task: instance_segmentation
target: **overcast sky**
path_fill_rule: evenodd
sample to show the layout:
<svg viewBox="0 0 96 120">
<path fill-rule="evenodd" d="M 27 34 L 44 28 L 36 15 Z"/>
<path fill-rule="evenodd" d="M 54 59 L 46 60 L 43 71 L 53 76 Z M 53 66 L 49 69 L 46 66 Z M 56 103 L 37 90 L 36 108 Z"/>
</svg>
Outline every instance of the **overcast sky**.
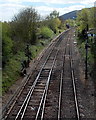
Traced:
<svg viewBox="0 0 96 120">
<path fill-rule="evenodd" d="M 95 0 L 0 0 L 0 21 L 11 21 L 12 17 L 19 12 L 20 9 L 32 6 L 38 11 L 38 13 L 42 15 L 43 16 L 45 16 L 54 10 L 57 10 L 60 14 L 61 15 L 68 12 L 75 10 L 78 10 L 83 8 L 95 6 L 94 5 Z"/>
</svg>

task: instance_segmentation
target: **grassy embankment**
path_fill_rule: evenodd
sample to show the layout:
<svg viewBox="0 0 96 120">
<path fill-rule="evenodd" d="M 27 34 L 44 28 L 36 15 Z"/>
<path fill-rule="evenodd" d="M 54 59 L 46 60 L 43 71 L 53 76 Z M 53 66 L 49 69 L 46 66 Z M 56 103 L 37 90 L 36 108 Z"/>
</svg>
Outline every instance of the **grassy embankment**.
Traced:
<svg viewBox="0 0 96 120">
<path fill-rule="evenodd" d="M 2 85 L 2 93 L 4 94 L 16 81 L 17 80 L 20 78 L 21 62 L 22 60 L 26 60 L 27 58 L 26 59 L 25 54 L 22 50 L 21 52 L 19 51 L 16 55 L 12 56 L 8 62 L 3 70 L 3 74 Z M 40 40 L 39 38 L 39 41 L 35 44 L 37 45 L 34 45 L 30 46 L 30 48 L 32 55 L 32 59 L 36 58 L 41 51 L 48 45 L 53 38 L 59 34 L 58 32 L 57 34 L 53 34 L 51 38 L 47 39 Z"/>
</svg>

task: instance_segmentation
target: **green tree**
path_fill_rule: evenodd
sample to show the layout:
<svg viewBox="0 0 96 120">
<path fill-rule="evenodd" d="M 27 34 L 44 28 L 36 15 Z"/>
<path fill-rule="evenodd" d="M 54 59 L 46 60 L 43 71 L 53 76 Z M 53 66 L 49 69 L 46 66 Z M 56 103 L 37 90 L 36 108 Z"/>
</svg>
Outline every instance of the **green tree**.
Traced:
<svg viewBox="0 0 96 120">
<path fill-rule="evenodd" d="M 0 68 L 2 68 L 2 22 L 0 22 Z M 0 71 L 0 73 L 1 73 L 1 72 Z"/>
<path fill-rule="evenodd" d="M 50 13 L 50 17 L 51 19 L 59 17 L 59 11 L 58 13 L 55 9 L 54 11 Z"/>
<path fill-rule="evenodd" d="M 86 9 L 82 9 L 81 12 L 78 13 L 77 20 L 78 26 L 78 28 L 79 26 L 81 31 L 85 29 L 87 30 L 88 20 L 88 15 L 89 11 L 86 7 Z"/>
<path fill-rule="evenodd" d="M 58 13 L 55 9 L 54 11 L 50 13 L 50 15 L 45 18 L 45 22 L 44 20 L 43 23 L 46 27 L 47 26 L 52 29 L 52 32 L 53 30 L 55 34 L 57 32 L 59 27 L 60 27 L 61 23 L 61 20 L 57 17 L 59 17 L 59 11 Z"/>
<path fill-rule="evenodd" d="M 53 31 L 49 28 L 47 26 L 43 26 L 40 31 L 40 34 L 42 37 L 48 39 L 46 38 L 51 38 L 53 34 Z"/>
<path fill-rule="evenodd" d="M 68 24 L 70 25 L 68 26 L 74 27 L 76 25 L 75 20 L 69 19 L 65 21 L 65 25 Z"/>
<path fill-rule="evenodd" d="M 7 23 L 2 23 L 2 53 L 3 59 L 2 57 L 3 62 L 2 60 L 3 64 L 3 66 L 4 66 L 10 57 L 12 53 L 13 42 L 10 36 L 10 25 Z"/>
<path fill-rule="evenodd" d="M 89 25 L 90 28 L 95 28 L 96 30 L 96 7 L 92 7 L 92 9 L 91 7 L 88 15 Z"/>
<path fill-rule="evenodd" d="M 31 7 L 32 8 L 27 8 L 20 11 L 18 15 L 14 16 L 13 20 L 11 24 L 12 30 L 13 32 L 13 36 L 15 36 L 15 40 L 18 41 L 18 40 L 21 41 L 28 43 L 34 44 L 36 41 L 36 33 L 38 26 L 38 22 L 40 18 L 40 17 L 37 12 L 36 10 Z"/>
<path fill-rule="evenodd" d="M 85 8 L 86 9 L 83 9 L 78 13 L 77 17 L 77 19 L 76 23 L 77 21 L 77 25 L 78 27 L 77 28 L 79 39 L 80 37 L 82 41 L 85 41 L 85 37 L 86 38 L 89 25 L 89 9 Z"/>
<path fill-rule="evenodd" d="M 96 7 L 91 7 L 93 8 L 85 9 L 81 10 L 81 13 L 80 11 L 77 17 L 77 29 L 78 33 L 79 43 L 81 47 L 81 49 L 84 49 L 84 47 L 82 47 L 82 44 L 85 44 L 86 38 L 86 36 L 84 39 L 84 34 L 85 32 L 87 36 L 87 30 L 89 33 L 96 34 Z M 90 66 L 94 68 L 93 69 L 92 75 L 93 73 L 95 77 L 96 75 L 96 36 L 92 37 L 87 37 L 88 39 L 88 44 L 90 45 L 90 49 L 88 49 L 88 61 L 90 62 Z"/>
<path fill-rule="evenodd" d="M 55 33 L 56 33 L 61 24 L 61 20 L 60 22 L 59 18 L 53 18 L 55 19 L 51 19 L 49 25 L 49 26 L 54 32 Z"/>
</svg>

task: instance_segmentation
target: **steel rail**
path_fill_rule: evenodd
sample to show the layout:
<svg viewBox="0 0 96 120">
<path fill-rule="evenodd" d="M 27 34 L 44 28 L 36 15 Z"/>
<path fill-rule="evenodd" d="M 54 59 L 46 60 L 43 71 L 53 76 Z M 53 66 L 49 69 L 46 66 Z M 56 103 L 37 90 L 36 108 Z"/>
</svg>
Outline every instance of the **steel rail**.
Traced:
<svg viewBox="0 0 96 120">
<path fill-rule="evenodd" d="M 42 102 L 43 101 L 43 98 L 45 94 L 45 89 L 44 89 L 43 95 L 41 99 L 41 101 L 39 105 L 39 107 L 37 112 L 36 119 L 38 116 L 39 115 L 40 109 L 41 108 Z M 25 109 L 24 109 L 24 112 L 23 112 L 21 119 L 23 119 L 26 110 L 27 108 L 27 105 L 28 105 L 30 99 L 28 100 L 28 103 L 26 105 Z M 50 70 L 49 75 L 48 75 L 48 80 L 50 78 L 51 74 L 50 73 L 52 71 Z M 48 83 L 45 83 L 48 84 Z M 31 94 L 30 97 L 31 97 Z M 45 87 L 46 88 L 46 87 Z"/>
<path fill-rule="evenodd" d="M 55 56 L 52 64 L 52 66 L 49 73 L 48 79 L 46 85 L 36 116 L 35 120 L 37 120 L 41 109 L 42 102 L 43 103 L 43 107 L 42 107 L 43 109 L 42 109 L 42 114 L 44 113 L 45 101 L 46 101 L 47 93 L 48 92 L 48 86 L 49 86 L 50 78 L 51 78 L 52 72 L 56 59 L 59 50 L 58 49 Z M 42 117 L 42 115 L 41 116 Z M 44 102 L 44 103 L 43 102 Z"/>
<path fill-rule="evenodd" d="M 80 120 L 79 106 L 78 105 L 77 94 L 76 89 L 75 78 L 73 66 L 72 55 L 71 50 L 72 50 L 70 47 L 69 51 L 70 59 L 71 73 L 72 79 L 72 83 L 74 95 L 75 104 L 76 110 L 76 115 L 78 120 Z M 62 88 L 63 76 L 64 72 L 62 69 L 61 75 L 60 88 L 59 100 L 59 104 L 58 115 L 58 120 L 60 120 L 61 116 L 61 107 L 62 93 Z M 70 39 L 70 35 L 69 33 L 69 37 L 67 42 L 70 41 L 71 38 Z M 64 67 L 64 62 L 63 65 Z M 70 43 L 71 43 L 72 42 L 70 42 Z M 66 47 L 67 47 L 67 46 L 66 45 Z M 66 53 L 65 52 L 65 54 L 66 54 Z M 65 57 L 64 58 L 65 60 Z"/>
<path fill-rule="evenodd" d="M 8 112 L 6 113 L 5 117 L 2 118 L 6 119 L 10 113 L 11 111 L 14 106 L 18 98 L 21 94 L 23 90 L 31 76 L 32 75 L 32 72 L 30 72 L 30 74 L 28 76 L 27 75 L 25 79 L 26 79 L 26 82 L 21 86 L 21 89 L 19 90 L 18 91 L 16 90 L 16 93 L 15 94 L 17 94 L 18 93 L 18 95 L 16 96 L 15 101 L 12 104 L 9 110 L 8 110 Z M 14 96 L 12 96 L 12 98 L 10 98 L 10 100 L 9 99 L 8 106 L 10 105 L 11 102 L 11 99 L 13 100 L 13 98 L 15 97 L 15 95 Z M 3 111 L 3 113 L 5 112 L 5 109 L 9 109 L 7 108 L 7 105 L 3 109 L 2 111 Z M 51 45 L 54 45 L 52 43 L 48 46 L 48 49 Z M 56 37 L 56 39 L 54 39 L 54 40 L 58 39 L 59 36 Z M 41 56 L 42 59 L 43 55 Z M 46 49 L 45 51 L 47 51 Z M 19 93 L 18 92 L 19 92 Z M 3 116 L 4 116 L 4 115 Z"/>
<path fill-rule="evenodd" d="M 18 96 L 20 96 L 20 94 L 22 93 L 23 89 L 24 88 L 27 82 L 22 86 L 22 90 L 20 90 L 21 92 L 19 92 L 19 95 L 18 94 L 16 99 L 14 103 L 12 103 L 11 109 L 8 110 L 7 117 L 5 117 L 5 119 L 7 118 L 13 108 L 17 100 Z M 58 42 L 59 40 L 58 39 L 60 39 L 62 37 L 62 35 L 64 35 L 66 32 L 70 30 L 67 30 L 63 32 L 54 39 L 54 42 L 57 39 L 57 42 L 55 43 L 55 44 L 53 44 L 53 46 L 56 45 L 56 43 L 58 43 L 59 44 Z M 30 79 L 30 77 L 31 75 L 30 75 L 27 77 L 27 81 L 28 81 L 28 79 Z M 27 99 L 25 98 L 25 103 L 26 103 Z M 35 81 L 33 86 L 35 85 Z M 31 90 L 28 91 L 31 92 Z M 28 94 L 27 94 L 29 96 Z M 52 44 L 51 45 L 52 45 Z M 37 77 L 38 77 L 38 76 Z M 24 102 L 23 102 L 24 103 Z M 24 105 L 25 105 L 25 104 Z M 20 114 L 20 113 L 19 114 Z"/>
<path fill-rule="evenodd" d="M 80 120 L 80 116 L 78 103 L 77 97 L 76 86 L 75 81 L 74 70 L 72 69 L 72 77 L 73 85 L 74 93 L 75 103 L 77 116 L 77 119 Z M 71 66 L 72 68 L 72 63 L 73 64 L 71 60 Z"/>
<path fill-rule="evenodd" d="M 61 72 L 61 80 L 60 80 L 60 90 L 59 90 L 60 91 L 60 94 L 59 94 L 59 105 L 58 105 L 59 107 L 58 107 L 58 120 L 60 120 L 61 117 L 61 100 L 62 100 L 62 87 L 64 86 L 62 84 L 63 84 L 64 64 L 65 64 L 65 54 L 66 54 L 67 43 L 68 41 L 66 41 L 65 45 L 66 46 L 64 50 L 64 53 L 63 53 L 63 65 L 62 66 L 63 66 L 63 68 Z M 68 37 L 68 36 L 67 36 Z M 68 38 L 67 39 L 68 39 Z"/>
<path fill-rule="evenodd" d="M 44 118 L 44 113 L 46 101 L 48 90 L 48 88 L 49 82 L 46 89 L 46 93 L 44 97 L 45 97 L 43 101 L 43 105 L 41 114 L 41 118 L 39 119 L 43 120 Z M 59 51 L 59 50 L 58 48 L 57 55 Z M 59 39 L 62 40 L 62 38 Z M 37 120 L 37 119 L 38 118 L 34 119 Z M 54 63 L 53 66 L 54 68 Z M 66 32 L 67 32 L 67 31 L 66 30 Z M 62 37 L 62 36 L 61 35 L 61 37 Z M 55 59 L 56 59 L 56 58 L 55 57 Z M 55 64 L 55 61 L 54 62 Z M 52 69 L 53 69 L 53 68 L 52 67 Z M 49 78 L 49 80 L 50 80 L 50 79 Z"/>
<path fill-rule="evenodd" d="M 26 82 L 21 86 L 21 89 L 17 89 L 13 96 L 10 98 L 10 100 L 7 102 L 7 104 L 3 107 L 3 110 L 2 109 L 3 117 L 5 120 L 8 116 L 10 114 L 10 112 L 14 106 L 15 104 L 17 99 L 18 99 L 19 96 L 20 96 L 20 94 L 21 94 L 25 86 L 30 78 L 30 76 L 31 76 L 32 72 L 30 72 L 30 74 L 28 76 L 27 75 L 25 79 L 27 79 Z M 59 38 L 62 34 L 64 34 L 67 30 L 58 35 L 56 38 L 53 39 L 52 41 L 54 41 Z M 53 45 L 52 43 L 47 48 L 49 48 L 50 46 Z M 8 112 L 6 113 L 6 115 L 5 115 L 5 112 L 8 110 Z M 11 106 L 10 109 L 9 109 L 9 106 Z M 42 59 L 43 55 L 41 56 Z M 11 101 L 15 100 L 14 102 Z M 47 49 L 45 51 L 47 51 Z M 4 117 L 4 115 L 6 116 Z M 11 105 L 12 104 L 12 105 Z M 8 109 L 9 109 L 9 110 Z"/>
<path fill-rule="evenodd" d="M 40 70 L 40 71 L 35 80 L 28 93 L 19 111 L 16 116 L 15 120 L 19 119 L 17 118 L 22 114 L 20 114 L 24 108 L 24 110 L 23 113 L 21 117 L 21 120 L 22 120 L 25 112 L 28 104 L 31 97 L 36 84 L 43 69 L 47 62 L 47 61 L 49 58 L 51 54 L 54 49 L 55 48 L 53 48 L 50 53 L 47 57 L 47 58 L 42 67 Z M 57 42 L 58 44 L 59 39 Z M 60 37 L 61 37 L 61 36 L 60 35 Z M 55 46 L 55 45 L 54 44 L 54 46 Z M 26 104 L 26 105 L 25 106 L 25 104 Z"/>
<path fill-rule="evenodd" d="M 73 65 L 72 54 L 72 47 L 71 47 L 69 52 L 70 56 L 70 62 L 71 70 L 72 82 L 74 95 L 75 103 L 76 110 L 77 120 L 80 120 L 80 115 L 78 102 L 77 95 L 76 85 L 75 81 L 75 77 Z M 72 40 L 70 43 L 72 44 Z M 71 38 L 70 37 L 70 39 L 71 39 Z"/>
<path fill-rule="evenodd" d="M 58 120 L 60 120 L 61 114 L 61 105 L 62 93 L 62 88 L 63 76 L 63 71 L 61 72 L 61 76 L 60 89 L 59 99 L 59 103 L 58 116 Z"/>
<path fill-rule="evenodd" d="M 44 103 L 43 103 L 43 109 L 42 109 L 42 113 L 41 113 L 41 120 L 43 120 L 43 117 L 44 117 L 45 103 L 46 102 L 46 98 L 47 98 L 47 90 L 46 90 L 46 95 L 44 99 Z M 63 69 L 61 73 L 61 79 L 62 79 L 61 81 L 61 85 L 62 85 L 62 81 L 63 79 L 62 78 L 63 78 Z M 62 92 L 60 92 L 60 98 L 59 98 L 59 101 L 60 101 L 59 106 L 61 106 L 61 94 Z M 58 118 L 60 116 L 60 109 L 58 110 Z M 65 59 L 66 47 L 64 52 L 65 52 L 63 56 L 64 59 Z M 63 65 L 64 65 L 64 62 L 63 62 Z M 62 87 L 60 87 L 62 89 Z M 60 91 L 62 91 L 61 89 Z M 67 31 L 66 31 L 67 32 Z M 62 38 L 61 39 L 62 39 Z M 66 42 L 67 43 L 67 42 Z M 48 89 L 48 88 L 47 88 Z"/>
<path fill-rule="evenodd" d="M 25 104 L 27 105 L 33 92 L 35 86 L 42 71 L 44 67 L 47 62 L 47 61 L 49 58 L 54 48 L 50 51 L 50 52 L 48 56 L 47 57 L 47 58 L 44 63 L 37 76 L 35 80 L 28 93 L 19 111 L 16 116 L 15 120 L 17 120 L 17 119 L 19 116 Z M 27 100 L 27 104 L 26 102 Z M 26 109 L 26 106 L 25 107 Z"/>
<path fill-rule="evenodd" d="M 3 111 L 4 112 L 6 111 L 2 110 L 3 116 L 4 119 L 6 119 L 10 113 L 16 102 L 18 98 L 21 94 L 24 88 L 31 76 L 31 74 L 29 74 L 26 79 L 25 83 L 21 86 L 21 90 L 19 87 L 19 94 L 17 90 L 15 93 L 16 95 L 16 98 L 13 97 L 15 97 L 15 96 L 12 97 L 12 101 L 14 98 L 14 102 L 12 104 L 10 108 L 7 112 L 5 116 L 4 115 Z M 9 101 L 11 104 L 11 99 Z M 7 107 L 6 105 L 6 109 L 9 109 Z M 17 95 L 17 93 L 18 93 L 18 94 Z M 8 105 L 9 107 L 9 104 Z"/>
</svg>

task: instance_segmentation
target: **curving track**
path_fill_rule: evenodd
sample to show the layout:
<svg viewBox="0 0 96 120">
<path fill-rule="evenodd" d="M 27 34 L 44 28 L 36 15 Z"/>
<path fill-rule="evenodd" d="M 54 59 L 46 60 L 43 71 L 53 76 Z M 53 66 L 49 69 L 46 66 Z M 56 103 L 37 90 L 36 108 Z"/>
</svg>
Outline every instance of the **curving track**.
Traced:
<svg viewBox="0 0 96 120">
<path fill-rule="evenodd" d="M 49 111 L 51 115 L 51 113 L 55 116 L 50 116 L 52 118 L 58 119 L 58 120 L 62 118 L 75 118 L 78 120 L 80 120 L 80 116 L 78 102 L 78 96 L 76 90 L 75 78 L 73 65 L 72 58 L 72 39 L 73 29 L 71 30 L 69 30 L 63 33 L 58 37 L 56 39 L 45 52 L 44 55 L 39 62 L 39 63 L 37 66 L 36 72 L 36 76 L 34 77 L 34 81 L 32 81 L 33 77 L 30 75 L 27 82 L 21 91 L 20 91 L 18 96 L 9 109 L 4 117 L 4 119 L 10 120 L 8 119 L 17 120 L 31 119 L 34 120 L 40 119 L 42 120 L 48 118 L 49 118 Z M 53 105 L 49 108 L 48 104 L 49 99 L 52 100 L 49 94 L 51 90 L 50 91 L 50 86 L 54 79 L 58 81 L 58 93 L 56 101 L 57 103 L 57 108 L 55 105 L 55 112 L 52 110 L 53 106 Z M 56 76 L 54 74 L 57 70 L 57 79 Z"/>
</svg>

